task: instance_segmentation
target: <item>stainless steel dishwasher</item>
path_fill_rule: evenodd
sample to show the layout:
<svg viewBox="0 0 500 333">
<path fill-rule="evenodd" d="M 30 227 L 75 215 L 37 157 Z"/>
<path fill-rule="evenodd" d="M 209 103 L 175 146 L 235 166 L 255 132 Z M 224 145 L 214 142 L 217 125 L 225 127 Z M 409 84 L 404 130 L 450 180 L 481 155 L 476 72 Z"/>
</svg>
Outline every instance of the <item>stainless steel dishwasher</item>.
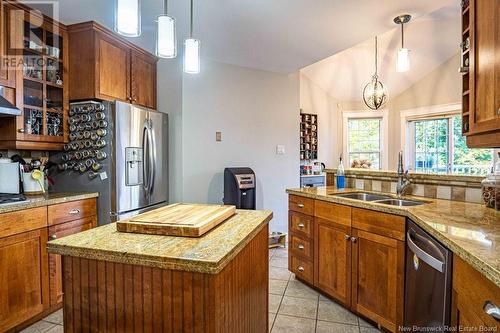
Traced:
<svg viewBox="0 0 500 333">
<path fill-rule="evenodd" d="M 452 253 L 429 234 L 412 221 L 408 219 L 407 228 L 405 295 L 405 308 L 404 323 L 406 327 L 411 327 L 413 331 L 430 331 L 427 329 L 433 327 L 433 332 L 445 332 L 450 323 L 451 305 L 451 295 Z"/>
</svg>

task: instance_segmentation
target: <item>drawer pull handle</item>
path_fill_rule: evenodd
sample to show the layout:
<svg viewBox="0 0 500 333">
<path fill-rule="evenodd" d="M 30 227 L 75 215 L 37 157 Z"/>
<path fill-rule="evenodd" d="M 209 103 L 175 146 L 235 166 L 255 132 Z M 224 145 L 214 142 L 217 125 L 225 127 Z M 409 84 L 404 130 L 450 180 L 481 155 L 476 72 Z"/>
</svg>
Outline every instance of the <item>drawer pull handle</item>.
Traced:
<svg viewBox="0 0 500 333">
<path fill-rule="evenodd" d="M 356 243 L 357 242 L 357 238 L 356 237 L 352 237 L 350 238 L 353 243 Z"/>
<path fill-rule="evenodd" d="M 304 204 L 300 203 L 296 205 L 299 207 L 297 208 L 304 208 Z"/>
<path fill-rule="evenodd" d="M 50 236 L 50 240 L 54 240 L 57 239 L 57 235 L 55 234 L 54 234 Z"/>
<path fill-rule="evenodd" d="M 298 266 L 298 268 L 297 268 L 299 272 L 304 272 L 304 270 L 305 270 L 303 266 Z"/>
<path fill-rule="evenodd" d="M 500 321 L 500 308 L 490 301 L 486 301 L 483 308 L 484 312 L 494 318 L 495 320 Z"/>
<path fill-rule="evenodd" d="M 304 250 L 304 245 L 303 244 L 299 244 L 297 247 L 299 248 L 297 249 Z"/>
<path fill-rule="evenodd" d="M 75 208 L 75 209 L 70 210 L 68 213 L 71 215 L 76 215 L 80 213 L 80 209 Z"/>
<path fill-rule="evenodd" d="M 344 237 L 345 237 L 345 241 L 346 239 L 347 241 L 351 239 L 351 236 L 346 234 Z"/>
<path fill-rule="evenodd" d="M 303 229 L 305 226 L 303 223 L 299 223 L 298 225 L 298 229 L 299 228 Z"/>
</svg>

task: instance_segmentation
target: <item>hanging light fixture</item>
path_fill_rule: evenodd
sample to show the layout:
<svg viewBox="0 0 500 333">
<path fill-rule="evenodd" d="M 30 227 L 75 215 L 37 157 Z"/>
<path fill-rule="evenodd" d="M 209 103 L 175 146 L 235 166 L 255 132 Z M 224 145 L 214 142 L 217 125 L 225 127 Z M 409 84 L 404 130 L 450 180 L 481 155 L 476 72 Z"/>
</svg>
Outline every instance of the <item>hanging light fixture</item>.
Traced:
<svg viewBox="0 0 500 333">
<path fill-rule="evenodd" d="M 115 10 L 115 31 L 120 34 L 127 37 L 137 37 L 141 35 L 141 11 L 140 0 L 115 0 L 116 7 Z"/>
<path fill-rule="evenodd" d="M 189 38 L 185 40 L 184 65 L 184 73 L 196 74 L 200 72 L 200 41 L 193 38 L 193 0 L 190 0 L 190 34 Z"/>
<path fill-rule="evenodd" d="M 404 47 L 404 24 L 409 22 L 411 18 L 411 15 L 405 14 L 406 15 L 401 15 L 394 18 L 394 22 L 401 25 L 401 47 L 398 51 L 397 57 L 396 70 L 398 72 L 407 72 L 410 68 L 409 50 Z"/>
<path fill-rule="evenodd" d="M 168 15 L 168 0 L 164 0 L 164 13 L 158 17 L 157 26 L 157 33 L 156 54 L 158 57 L 165 58 L 175 58 L 177 54 L 175 19 Z"/>
<path fill-rule="evenodd" d="M 377 63 L 378 59 L 378 53 L 377 37 L 375 37 L 375 72 L 373 76 L 371 81 L 364 87 L 363 94 L 363 98 L 364 102 L 369 108 L 373 110 L 377 110 L 385 105 L 388 99 L 388 95 L 386 89 L 382 83 L 378 79 L 378 67 Z"/>
</svg>

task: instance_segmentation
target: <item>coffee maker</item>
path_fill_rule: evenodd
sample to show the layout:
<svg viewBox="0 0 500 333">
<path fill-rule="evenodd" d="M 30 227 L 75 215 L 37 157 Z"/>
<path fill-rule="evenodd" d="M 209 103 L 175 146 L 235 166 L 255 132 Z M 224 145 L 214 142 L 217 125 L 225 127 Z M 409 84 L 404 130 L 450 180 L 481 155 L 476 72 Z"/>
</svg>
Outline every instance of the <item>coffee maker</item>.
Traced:
<svg viewBox="0 0 500 333">
<path fill-rule="evenodd" d="M 251 168 L 245 167 L 238 167 L 236 168 L 225 168 L 224 175 L 224 204 L 229 205 L 234 205 L 238 209 L 245 209 L 256 210 L 256 183 L 255 174 Z"/>
</svg>

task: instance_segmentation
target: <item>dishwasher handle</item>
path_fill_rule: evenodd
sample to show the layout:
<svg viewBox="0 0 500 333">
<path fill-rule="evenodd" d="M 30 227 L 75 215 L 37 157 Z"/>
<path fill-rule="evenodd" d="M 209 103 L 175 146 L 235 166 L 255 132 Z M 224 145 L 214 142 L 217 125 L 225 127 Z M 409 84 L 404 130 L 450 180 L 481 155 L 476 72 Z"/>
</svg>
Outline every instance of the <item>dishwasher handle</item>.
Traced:
<svg viewBox="0 0 500 333">
<path fill-rule="evenodd" d="M 419 247 L 415 244 L 409 231 L 407 233 L 407 244 L 411 251 L 420 259 L 439 272 L 443 274 L 444 270 L 445 263 L 437 259 L 426 252 Z"/>
</svg>

